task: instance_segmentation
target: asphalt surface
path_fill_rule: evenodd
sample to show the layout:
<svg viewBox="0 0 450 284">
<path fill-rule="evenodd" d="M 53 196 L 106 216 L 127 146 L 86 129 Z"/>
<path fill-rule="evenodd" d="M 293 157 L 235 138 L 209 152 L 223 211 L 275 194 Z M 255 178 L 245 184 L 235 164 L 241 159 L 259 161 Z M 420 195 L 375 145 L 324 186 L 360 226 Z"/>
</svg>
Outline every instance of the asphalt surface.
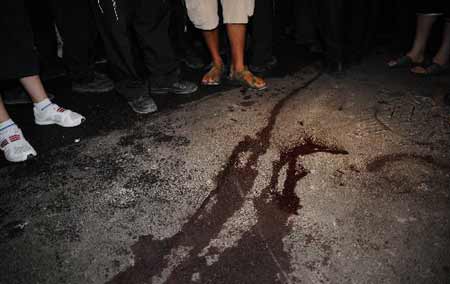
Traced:
<svg viewBox="0 0 450 284">
<path fill-rule="evenodd" d="M 167 97 L 157 98 L 162 111 L 154 115 L 140 116 L 133 114 L 117 95 L 70 95 L 67 82 L 57 81 L 52 87 L 63 95 L 56 98 L 87 116 L 88 122 L 78 129 L 40 128 L 26 122 L 31 119 L 26 107 L 16 107 L 11 111 L 39 152 L 38 159 L 26 163 L 13 165 L 3 162 L 0 172 L 2 177 L 0 195 L 0 283 L 380 283 L 448 283 L 450 276 L 450 199 L 450 112 L 443 99 L 450 86 L 448 77 L 418 78 L 403 70 L 387 70 L 384 65 L 387 55 L 375 54 L 337 78 L 323 73 L 321 66 L 313 58 L 290 51 L 281 56 L 280 70 L 269 79 L 270 89 L 259 93 L 226 86 L 220 89 L 202 88 L 199 94 L 181 98 Z M 188 73 L 188 77 L 199 78 L 200 73 Z"/>
</svg>

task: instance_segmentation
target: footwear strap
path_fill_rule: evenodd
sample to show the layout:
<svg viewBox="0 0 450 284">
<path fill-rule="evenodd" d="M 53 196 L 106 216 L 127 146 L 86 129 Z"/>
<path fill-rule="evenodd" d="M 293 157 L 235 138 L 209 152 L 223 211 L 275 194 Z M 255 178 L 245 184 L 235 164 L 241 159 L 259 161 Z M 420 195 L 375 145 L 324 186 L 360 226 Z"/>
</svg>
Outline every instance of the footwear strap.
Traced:
<svg viewBox="0 0 450 284">
<path fill-rule="evenodd" d="M 218 66 L 218 65 L 213 64 L 209 71 L 203 76 L 203 78 L 207 76 L 209 77 L 213 77 L 214 74 L 215 76 L 217 71 L 218 73 L 218 78 L 215 78 L 213 81 L 216 83 L 220 83 L 221 79 L 222 80 L 224 72 L 225 72 L 225 65 Z"/>
<path fill-rule="evenodd" d="M 432 63 L 431 65 L 426 68 L 426 74 L 429 75 L 436 75 L 441 74 L 449 69 L 449 67 L 447 66 L 436 63 Z"/>
<path fill-rule="evenodd" d="M 233 72 L 231 79 L 234 80 L 236 80 L 240 82 L 246 87 L 252 88 L 256 89 L 256 77 L 253 73 L 249 71 L 247 67 L 245 69 L 239 72 Z M 250 80 L 246 80 L 245 77 L 247 76 L 251 76 L 251 78 Z"/>
</svg>

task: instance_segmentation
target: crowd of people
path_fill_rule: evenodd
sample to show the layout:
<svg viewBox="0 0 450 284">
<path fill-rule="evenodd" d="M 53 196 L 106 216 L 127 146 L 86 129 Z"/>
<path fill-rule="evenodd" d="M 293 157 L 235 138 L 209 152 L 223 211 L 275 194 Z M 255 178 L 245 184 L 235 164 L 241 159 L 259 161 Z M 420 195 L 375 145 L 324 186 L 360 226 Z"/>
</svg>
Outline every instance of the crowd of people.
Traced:
<svg viewBox="0 0 450 284">
<path fill-rule="evenodd" d="M 0 147 L 8 161 L 19 162 L 36 156 L 36 152 L 24 137 L 20 129 L 8 115 L 4 104 L 32 101 L 36 125 L 56 124 L 65 127 L 75 127 L 86 121 L 82 115 L 52 103 L 52 96 L 45 91 L 42 81 L 64 75 L 71 80 L 73 93 L 101 93 L 115 91 L 125 99 L 134 112 L 141 114 L 156 112 L 158 108 L 151 95 L 158 94 L 185 95 L 195 93 L 199 86 L 218 86 L 226 78 L 246 88 L 261 91 L 269 86 L 262 76 L 278 63 L 272 48 L 281 37 L 288 37 L 297 45 L 311 52 L 322 54 L 327 72 L 341 72 L 346 65 L 358 62 L 368 52 L 386 11 L 394 9 L 404 9 L 404 1 L 353 0 L 84 0 L 41 0 L 4 0 L 0 14 L 0 34 L 4 40 L 0 45 L 0 85 L 3 89 L 0 99 Z M 414 73 L 424 75 L 441 74 L 448 70 L 450 53 L 450 23 L 448 6 L 437 0 L 431 0 L 414 8 L 417 15 L 417 30 L 413 47 L 401 57 L 388 63 L 390 68 L 407 67 Z M 441 48 L 429 63 L 425 60 L 425 51 L 431 28 L 439 17 L 445 18 Z M 184 64 L 189 68 L 206 70 L 200 82 L 191 82 L 182 79 L 180 64 Z M 107 62 L 109 73 L 99 73 L 94 64 L 101 60 Z M 4 88 L 5 82 L 17 81 L 21 86 Z"/>
</svg>

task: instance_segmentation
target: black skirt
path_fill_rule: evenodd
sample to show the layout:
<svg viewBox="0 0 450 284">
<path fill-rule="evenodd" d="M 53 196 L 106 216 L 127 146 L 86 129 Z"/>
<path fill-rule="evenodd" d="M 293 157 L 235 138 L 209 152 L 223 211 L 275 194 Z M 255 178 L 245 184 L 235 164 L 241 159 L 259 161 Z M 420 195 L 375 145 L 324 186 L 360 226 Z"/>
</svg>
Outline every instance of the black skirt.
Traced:
<svg viewBox="0 0 450 284">
<path fill-rule="evenodd" d="M 34 48 L 32 31 L 26 11 L 23 0 L 2 0 L 2 6 L 0 10 L 0 80 L 16 79 L 39 74 L 37 56 Z"/>
</svg>

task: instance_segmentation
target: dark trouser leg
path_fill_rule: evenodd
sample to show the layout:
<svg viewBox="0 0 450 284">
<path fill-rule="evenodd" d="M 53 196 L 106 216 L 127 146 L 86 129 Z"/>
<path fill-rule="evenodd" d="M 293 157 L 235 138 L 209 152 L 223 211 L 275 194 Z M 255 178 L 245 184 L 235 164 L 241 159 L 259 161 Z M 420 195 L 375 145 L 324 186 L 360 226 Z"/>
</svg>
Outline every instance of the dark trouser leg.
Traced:
<svg viewBox="0 0 450 284">
<path fill-rule="evenodd" d="M 37 57 L 34 50 L 33 37 L 29 21 L 23 0 L 3 0 L 1 9 L 0 10 L 0 38 L 5 39 L 0 45 L 0 61 L 2 65 L 0 69 L 0 80 L 15 79 L 39 74 L 38 69 Z"/>
<path fill-rule="evenodd" d="M 135 55 L 136 51 L 133 46 L 132 39 L 129 28 L 129 18 L 133 9 L 132 4 L 125 0 L 119 1 L 118 4 L 120 8 L 117 11 L 119 20 L 116 17 L 111 1 L 100 1 L 101 7 L 98 6 L 98 0 L 91 0 L 94 17 L 96 21 L 99 32 L 104 43 L 106 55 L 110 66 L 112 70 L 113 79 L 116 81 L 129 80 L 140 80 L 141 77 L 136 67 L 137 60 Z"/>
<path fill-rule="evenodd" d="M 276 24 L 276 29 L 277 33 L 275 34 L 285 33 L 290 26 L 291 28 L 293 16 L 293 1 L 297 1 L 295 0 L 275 0 L 275 4 Z"/>
<path fill-rule="evenodd" d="M 152 85 L 165 84 L 169 81 L 174 82 L 178 79 L 178 64 L 170 41 L 168 31 L 170 20 L 170 11 L 168 1 L 162 0 L 138 0 L 135 17 L 133 23 L 144 58 L 145 64 L 151 74 Z"/>
<path fill-rule="evenodd" d="M 346 45 L 345 56 L 350 62 L 357 61 L 361 58 L 364 52 L 363 47 L 366 34 L 368 26 L 368 5 L 371 0 L 361 1 L 357 1 L 347 0 L 344 4 L 344 13 L 345 19 L 344 30 L 346 31 L 345 35 L 345 47 Z"/>
<path fill-rule="evenodd" d="M 191 47 L 189 43 L 190 39 L 186 31 L 187 19 L 187 12 L 182 0 L 171 0 L 171 8 L 170 33 L 170 37 L 176 48 L 177 53 L 184 53 L 187 49 Z"/>
<path fill-rule="evenodd" d="M 295 24 L 296 28 L 296 40 L 298 44 L 310 44 L 314 43 L 318 41 L 316 28 L 314 16 L 313 2 L 314 0 L 297 0 L 294 4 L 294 10 L 296 22 Z"/>
<path fill-rule="evenodd" d="M 63 54 L 63 59 L 73 78 L 76 79 L 80 76 L 84 76 L 90 69 L 92 62 L 91 54 L 96 34 L 95 24 L 94 24 L 89 0 L 52 0 L 52 4 L 54 8 L 57 27 L 62 37 L 64 43 Z"/>
<path fill-rule="evenodd" d="M 255 0 L 255 8 L 254 15 L 252 21 L 252 53 L 250 61 L 251 64 L 257 66 L 261 66 L 271 59 L 272 55 L 273 29 L 273 0 Z"/>
<path fill-rule="evenodd" d="M 111 1 L 101 1 L 101 7 L 98 6 L 98 0 L 91 0 L 93 13 L 97 24 L 98 29 L 103 40 L 107 59 L 112 71 L 113 78 L 116 82 L 116 87 L 117 91 L 129 100 L 142 95 L 142 93 L 147 92 L 142 74 L 142 69 L 139 69 L 139 61 L 136 56 L 137 51 L 133 43 L 134 40 L 130 31 L 129 26 L 130 18 L 135 8 L 134 1 L 123 0 L 118 2 L 118 6 L 115 12 Z M 116 17 L 116 11 L 118 18 Z"/>
<path fill-rule="evenodd" d="M 34 36 L 34 40 L 40 60 L 42 64 L 54 64 L 57 60 L 57 41 L 55 27 L 55 21 L 51 6 L 50 1 L 46 0 L 39 1 L 33 0 L 26 0 L 26 4 Z"/>
<path fill-rule="evenodd" d="M 343 0 L 318 0 L 313 2 L 316 6 L 318 25 L 320 34 L 324 42 L 326 55 L 329 61 L 336 63 L 341 64 L 343 60 L 344 47 L 343 32 Z"/>
</svg>

